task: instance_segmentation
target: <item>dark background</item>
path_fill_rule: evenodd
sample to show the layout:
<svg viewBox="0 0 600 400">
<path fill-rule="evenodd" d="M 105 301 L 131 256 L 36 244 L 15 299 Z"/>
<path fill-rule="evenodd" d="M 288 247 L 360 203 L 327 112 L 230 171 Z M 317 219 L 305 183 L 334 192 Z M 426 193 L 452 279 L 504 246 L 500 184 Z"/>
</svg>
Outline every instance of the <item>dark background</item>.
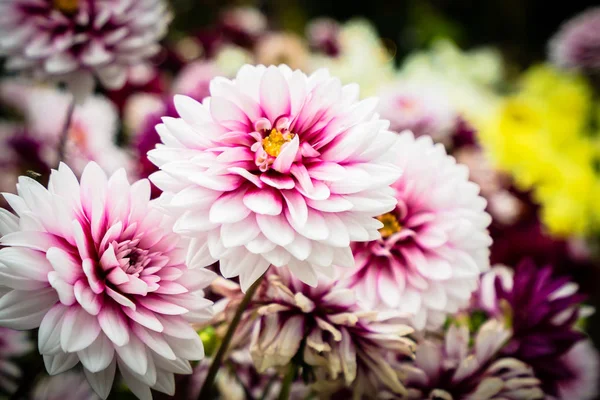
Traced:
<svg viewBox="0 0 600 400">
<path fill-rule="evenodd" d="M 355 17 L 365 17 L 374 24 L 382 37 L 391 41 L 397 48 L 397 57 L 400 61 L 409 51 L 426 46 L 436 36 L 450 36 L 463 48 L 485 45 L 493 45 L 500 48 L 511 64 L 524 66 L 544 59 L 547 41 L 564 20 L 600 2 L 585 0 L 556 1 L 538 0 L 344 0 L 266 0 L 244 1 L 220 0 L 173 0 L 172 4 L 178 12 L 174 24 L 175 28 L 191 31 L 201 25 L 208 25 L 214 21 L 220 10 L 230 5 L 253 5 L 265 13 L 273 26 L 302 32 L 307 21 L 315 17 L 326 16 L 342 21 Z"/>
</svg>

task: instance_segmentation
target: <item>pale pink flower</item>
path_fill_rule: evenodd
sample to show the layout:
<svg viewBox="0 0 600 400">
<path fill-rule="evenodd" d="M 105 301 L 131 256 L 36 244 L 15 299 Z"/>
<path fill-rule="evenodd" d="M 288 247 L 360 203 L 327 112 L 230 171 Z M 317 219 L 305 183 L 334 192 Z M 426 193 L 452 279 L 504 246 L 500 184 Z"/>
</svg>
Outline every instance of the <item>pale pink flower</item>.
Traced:
<svg viewBox="0 0 600 400">
<path fill-rule="evenodd" d="M 45 377 L 36 384 L 31 396 L 31 400 L 98 400 L 99 398 L 92 389 L 82 373 L 72 371 L 68 371 L 52 377 Z"/>
<path fill-rule="evenodd" d="M 578 69 L 590 71 L 596 71 L 600 70 L 600 7 L 593 7 L 575 16 L 562 25 L 558 32 L 553 36 L 549 42 L 549 56 L 552 61 L 560 67 Z"/>
<path fill-rule="evenodd" d="M 448 144 L 458 122 L 458 112 L 443 89 L 413 82 L 398 82 L 390 85 L 385 85 L 380 91 L 380 102 L 378 110 L 383 118 L 390 120 L 390 129 L 397 132 L 409 130 L 416 136 L 430 135 L 437 142 Z"/>
<path fill-rule="evenodd" d="M 96 163 L 90 163 L 83 172 L 80 184 L 70 169 L 63 164 L 51 174 L 47 190 L 33 179 L 21 177 L 17 186 L 18 195 L 4 194 L 16 215 L 0 209 L 0 270 L 2 284 L 10 290 L 0 298 L 0 325 L 21 330 L 39 328 L 38 347 L 51 376 L 67 370 L 81 362 L 89 383 L 101 397 L 106 398 L 111 388 L 117 367 L 131 390 L 141 399 L 151 398 L 150 388 L 171 394 L 174 390 L 174 373 L 192 373 L 189 361 L 201 359 L 204 355 L 202 343 L 190 323 L 198 323 L 211 317 L 210 301 L 206 300 L 202 289 L 212 281 L 215 274 L 203 268 L 188 269 L 185 263 L 187 243 L 172 232 L 172 222 L 150 202 L 150 184 L 146 179 L 130 184 L 123 168 L 108 178 Z"/>
<path fill-rule="evenodd" d="M 7 328 L 0 328 L 0 393 L 13 393 L 17 388 L 18 382 L 21 377 L 22 372 L 18 365 L 13 361 L 16 359 L 24 356 L 34 348 L 27 332 L 22 332 Z M 0 296 L 5 293 L 8 289 L 0 287 Z"/>
<path fill-rule="evenodd" d="M 23 70 L 39 78 L 52 78 L 67 82 L 80 100 L 92 91 L 95 76 L 109 89 L 119 88 L 125 83 L 128 66 L 141 63 L 161 50 L 158 42 L 165 34 L 171 18 L 166 2 L 158 0 L 12 0 L 0 3 L 0 53 L 9 57 L 6 66 L 9 70 Z"/>
<path fill-rule="evenodd" d="M 348 284 L 357 290 L 357 295 L 372 307 L 398 312 L 400 316 L 410 318 L 416 329 L 433 328 L 442 325 L 448 313 L 453 313 L 468 305 L 471 293 L 477 288 L 480 273 L 489 268 L 489 248 L 491 240 L 486 228 L 492 219 L 484 210 L 487 202 L 478 195 L 479 187 L 468 180 L 468 168 L 456 164 L 454 159 L 446 154 L 442 144 L 434 145 L 429 137 L 414 138 L 410 131 L 400 135 L 400 144 L 396 153 L 397 164 L 403 169 L 403 176 L 394 184 L 397 200 L 396 209 L 379 217 L 384 226 L 380 231 L 383 237 L 368 243 L 357 243 L 354 248 L 356 267 L 348 278 Z"/>
<path fill-rule="evenodd" d="M 100 95 L 88 96 L 83 103 L 76 105 L 68 132 L 64 160 L 79 176 L 89 161 L 95 161 L 106 172 L 110 174 L 120 168 L 124 168 L 129 171 L 134 167 L 132 157 L 116 145 L 116 138 L 118 131 L 119 118 L 117 108 L 106 98 Z M 7 103 L 13 105 L 24 114 L 25 122 L 25 127 L 29 135 L 42 144 L 42 155 L 45 162 L 49 165 L 53 166 L 57 165 L 57 149 L 64 126 L 66 116 L 70 101 L 69 94 L 49 87 L 35 86 L 14 82 L 6 82 L 0 88 L 0 93 Z M 14 102 L 12 96 L 16 92 L 21 94 Z"/>
<path fill-rule="evenodd" d="M 354 263 L 349 245 L 350 241 L 377 240 L 382 224 L 373 217 L 391 210 L 397 204 L 390 186 L 401 173 L 393 163 L 398 136 L 387 130 L 389 123 L 375 115 L 376 100 L 370 99 L 358 101 L 358 85 L 342 86 L 338 79 L 330 77 L 326 69 L 309 76 L 283 65 L 267 67 L 245 65 L 238 73 L 236 79 L 215 78 L 210 86 L 211 95 L 201 104 L 187 97 L 175 96 L 175 105 L 181 118 L 165 118 L 157 128 L 163 143 L 149 153 L 149 157 L 161 170 L 150 178 L 164 192 L 165 208 L 178 218 L 174 231 L 193 238 L 189 255 L 190 262 L 209 264 L 219 259 L 222 274 L 226 277 L 239 276 L 244 291 L 272 265 L 289 268 L 296 277 L 311 285 L 317 285 L 317 272 L 335 274 L 334 265 L 352 267 Z"/>
</svg>

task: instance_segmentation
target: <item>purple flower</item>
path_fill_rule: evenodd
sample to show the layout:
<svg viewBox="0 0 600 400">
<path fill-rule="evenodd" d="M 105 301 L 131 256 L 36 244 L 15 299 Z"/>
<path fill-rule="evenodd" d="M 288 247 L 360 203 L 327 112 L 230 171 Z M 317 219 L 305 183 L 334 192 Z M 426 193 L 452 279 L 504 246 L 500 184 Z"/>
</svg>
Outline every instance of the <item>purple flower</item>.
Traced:
<svg viewBox="0 0 600 400">
<path fill-rule="evenodd" d="M 516 358 L 532 366 L 536 375 L 543 383 L 544 392 L 550 395 L 557 395 L 559 390 L 559 381 L 565 377 L 565 368 L 561 358 L 571 350 L 576 343 L 585 338 L 585 334 L 573 327 L 580 315 L 580 306 L 585 296 L 578 292 L 579 287 L 568 278 L 555 276 L 551 267 L 537 268 L 532 261 L 527 260 L 519 263 L 514 272 L 505 267 L 495 268 L 482 278 L 480 298 L 483 308 L 494 316 L 505 318 L 512 328 L 513 334 L 509 342 L 501 351 L 503 355 Z"/>
<path fill-rule="evenodd" d="M 418 400 L 428 399 L 433 400 L 453 400 L 468 399 L 477 400 L 498 399 L 525 400 L 544 399 L 544 394 L 539 387 L 539 380 L 535 377 L 531 368 L 521 361 L 508 357 L 498 357 L 499 351 L 510 336 L 510 331 L 506 330 L 497 320 L 490 320 L 479 329 L 471 344 L 468 327 L 452 325 L 448 330 L 443 341 L 426 339 L 418 343 L 415 360 L 401 363 L 400 370 L 405 376 L 405 383 L 408 389 L 408 398 Z"/>
<path fill-rule="evenodd" d="M 595 7 L 584 12 L 567 21 L 549 42 L 549 49 L 550 57 L 556 65 L 562 67 L 589 70 L 600 70 L 600 7 Z"/>
</svg>

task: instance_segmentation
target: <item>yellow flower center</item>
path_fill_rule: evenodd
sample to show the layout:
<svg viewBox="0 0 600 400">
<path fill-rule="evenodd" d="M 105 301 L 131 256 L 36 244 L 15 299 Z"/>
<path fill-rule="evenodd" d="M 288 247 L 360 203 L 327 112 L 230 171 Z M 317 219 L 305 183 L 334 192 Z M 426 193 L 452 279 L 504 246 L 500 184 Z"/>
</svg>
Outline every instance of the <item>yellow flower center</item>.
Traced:
<svg viewBox="0 0 600 400">
<path fill-rule="evenodd" d="M 292 133 L 287 132 L 282 134 L 280 131 L 274 128 L 271 131 L 269 135 L 262 140 L 262 145 L 266 153 L 273 157 L 277 157 L 281 153 L 281 149 L 284 144 L 291 141 L 295 135 Z"/>
<path fill-rule="evenodd" d="M 376 218 L 385 225 L 381 228 L 379 230 L 382 236 L 382 238 L 386 238 L 400 231 L 402 228 L 395 215 L 391 213 L 387 213 Z"/>
<path fill-rule="evenodd" d="M 79 0 L 53 0 L 53 4 L 54 8 L 66 14 L 73 14 L 77 12 L 79 7 Z"/>
</svg>

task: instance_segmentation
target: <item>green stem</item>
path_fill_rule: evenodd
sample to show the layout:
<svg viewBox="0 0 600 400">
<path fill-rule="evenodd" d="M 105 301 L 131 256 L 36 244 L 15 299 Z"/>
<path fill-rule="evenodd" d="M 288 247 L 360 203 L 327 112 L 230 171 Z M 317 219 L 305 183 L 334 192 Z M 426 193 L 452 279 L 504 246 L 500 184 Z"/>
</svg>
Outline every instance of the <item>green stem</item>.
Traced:
<svg viewBox="0 0 600 400">
<path fill-rule="evenodd" d="M 254 283 L 248 290 L 238 307 L 218 350 L 211 364 L 206 378 L 199 395 L 198 400 L 206 400 L 211 398 L 214 381 L 223 361 L 224 356 L 227 351 L 236 329 L 240 322 L 243 314 L 261 283 L 264 275 L 259 278 Z"/>
<path fill-rule="evenodd" d="M 288 370 L 285 375 L 282 384 L 278 398 L 278 400 L 288 400 L 289 398 L 292 384 L 296 378 L 297 368 L 296 364 L 292 361 L 289 365 Z"/>
</svg>

